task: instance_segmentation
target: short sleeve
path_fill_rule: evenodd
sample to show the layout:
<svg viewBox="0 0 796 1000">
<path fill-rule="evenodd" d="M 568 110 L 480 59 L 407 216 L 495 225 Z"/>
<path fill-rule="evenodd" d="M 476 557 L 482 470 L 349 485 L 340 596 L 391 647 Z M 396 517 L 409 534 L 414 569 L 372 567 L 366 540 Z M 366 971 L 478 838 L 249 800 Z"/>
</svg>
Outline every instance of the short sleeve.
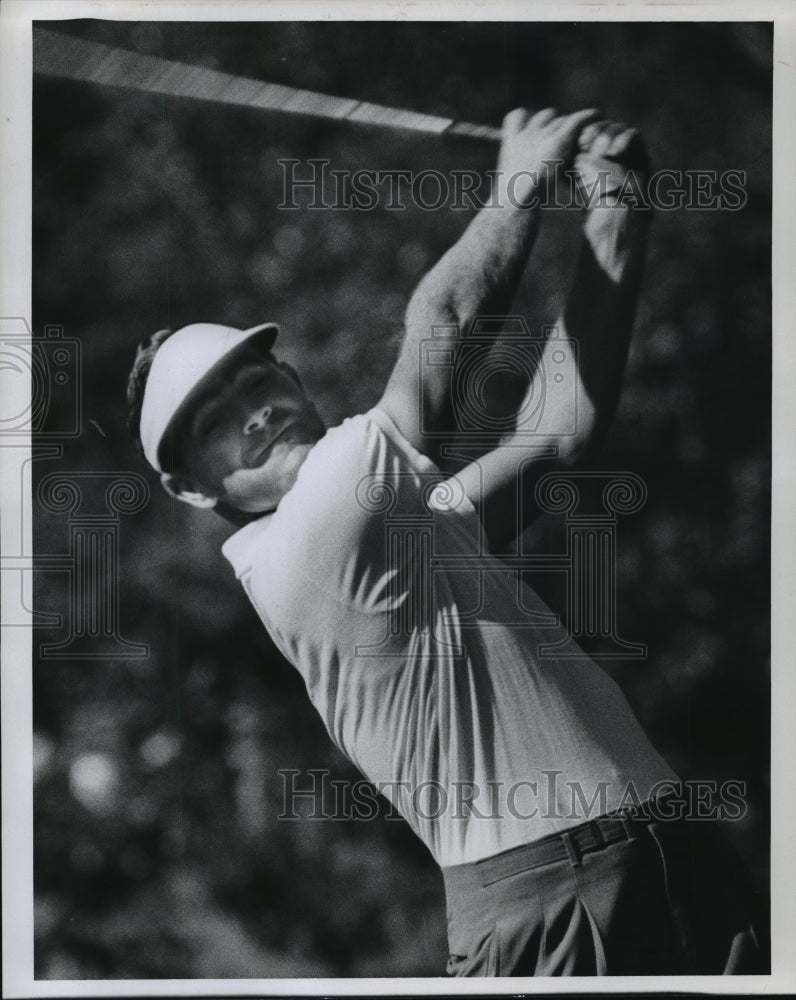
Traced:
<svg viewBox="0 0 796 1000">
<path fill-rule="evenodd" d="M 395 606 L 396 594 L 395 579 L 404 568 L 406 554 L 413 548 L 395 540 L 402 531 L 419 536 L 427 523 L 448 505 L 471 505 L 461 490 L 458 498 L 455 490 L 432 461 L 412 447 L 383 411 L 376 409 L 349 419 L 329 431 L 306 458 L 293 489 L 284 497 L 267 528 L 267 552 L 250 551 L 253 589 L 259 594 L 278 593 L 280 606 L 291 603 L 294 613 L 310 612 L 311 594 L 322 587 L 325 600 L 331 599 L 367 612 L 385 611 Z"/>
</svg>

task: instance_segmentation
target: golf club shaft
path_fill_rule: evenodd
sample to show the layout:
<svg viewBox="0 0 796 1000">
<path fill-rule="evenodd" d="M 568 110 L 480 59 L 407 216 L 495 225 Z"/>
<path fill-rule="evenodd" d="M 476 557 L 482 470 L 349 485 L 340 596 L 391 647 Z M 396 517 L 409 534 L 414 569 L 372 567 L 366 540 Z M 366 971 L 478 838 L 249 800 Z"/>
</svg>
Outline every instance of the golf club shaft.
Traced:
<svg viewBox="0 0 796 1000">
<path fill-rule="evenodd" d="M 190 98 L 311 118 L 354 123 L 439 136 L 447 135 L 494 142 L 500 141 L 501 129 L 438 116 L 241 77 L 206 67 L 168 60 L 40 28 L 34 30 L 33 69 L 37 74 L 176 97 Z"/>
</svg>

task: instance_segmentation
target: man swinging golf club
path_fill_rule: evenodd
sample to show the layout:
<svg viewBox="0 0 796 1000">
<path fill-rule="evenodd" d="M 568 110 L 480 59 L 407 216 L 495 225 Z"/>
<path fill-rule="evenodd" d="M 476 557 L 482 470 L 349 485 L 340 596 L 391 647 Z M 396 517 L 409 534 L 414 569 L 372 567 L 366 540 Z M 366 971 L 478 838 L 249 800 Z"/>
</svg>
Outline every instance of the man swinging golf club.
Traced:
<svg viewBox="0 0 796 1000">
<path fill-rule="evenodd" d="M 270 353 L 278 331 L 271 323 L 243 331 L 204 323 L 156 335 L 140 347 L 130 381 L 131 426 L 145 456 L 172 495 L 195 506 L 214 508 L 241 527 L 222 548 L 276 644 L 305 680 L 308 693 L 337 746 L 392 800 L 441 866 L 445 882 L 451 975 L 565 975 L 765 972 L 764 938 L 751 913 L 756 902 L 743 867 L 710 824 L 676 816 L 677 776 L 649 743 L 617 685 L 577 647 L 540 599 L 498 556 L 533 515 L 533 485 L 552 468 L 570 467 L 597 445 L 615 408 L 635 309 L 648 219 L 616 196 L 629 170 L 645 169 L 639 134 L 587 110 L 566 116 L 517 109 L 505 117 L 493 199 L 418 286 L 406 310 L 404 346 L 376 407 L 327 432 L 294 372 Z M 453 358 L 458 330 L 467 331 L 479 317 L 506 314 L 538 231 L 539 211 L 530 207 L 551 161 L 570 166 L 577 152 L 581 180 L 589 187 L 601 173 L 609 181 L 587 212 L 572 289 L 558 327 L 579 345 L 573 393 L 554 393 L 551 338 L 525 391 L 546 403 L 532 436 L 511 432 L 451 478 L 441 473 L 443 431 L 455 424 L 450 364 L 420 365 L 421 346 L 434 332 L 436 350 Z M 435 553 L 472 568 L 435 569 L 429 588 L 420 533 L 413 544 L 388 545 L 387 517 L 415 525 L 433 520 Z M 418 789 L 469 789 L 456 808 L 419 807 Z M 541 644 L 560 641 L 566 655 L 550 660 L 537 655 Z"/>
</svg>

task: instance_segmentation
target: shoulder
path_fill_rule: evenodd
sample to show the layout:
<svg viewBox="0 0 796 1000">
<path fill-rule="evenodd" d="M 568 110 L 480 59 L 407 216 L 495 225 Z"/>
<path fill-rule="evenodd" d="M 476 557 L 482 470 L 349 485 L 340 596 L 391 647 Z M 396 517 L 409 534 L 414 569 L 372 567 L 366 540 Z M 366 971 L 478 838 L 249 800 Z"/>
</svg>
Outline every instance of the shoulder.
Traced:
<svg viewBox="0 0 796 1000">
<path fill-rule="evenodd" d="M 454 494 L 434 463 L 407 443 L 386 414 L 373 409 L 330 430 L 308 455 L 293 488 L 283 499 L 276 512 L 244 528 L 225 543 L 224 552 L 268 626 L 301 633 L 314 626 L 325 630 L 331 619 L 353 609 L 367 613 L 386 610 L 393 599 L 391 583 L 405 554 L 394 550 L 387 537 L 389 524 L 415 525 L 446 509 Z"/>
<path fill-rule="evenodd" d="M 348 604 L 377 606 L 389 576 L 390 567 L 385 535 L 389 518 L 425 513 L 424 498 L 442 476 L 434 464 L 405 441 L 388 416 L 377 408 L 344 421 L 327 433 L 306 458 L 293 489 L 283 498 L 269 525 L 267 546 L 255 557 L 254 581 L 268 576 L 273 586 L 278 579 L 280 592 L 301 594 L 303 601 L 311 591 L 317 592 L 319 602 L 330 598 Z"/>
<path fill-rule="evenodd" d="M 370 550 L 383 539 L 384 516 L 399 509 L 406 511 L 420 504 L 425 485 L 440 481 L 438 467 L 408 444 L 387 415 L 377 408 L 366 413 L 345 419 L 340 425 L 329 430 L 309 453 L 300 470 L 295 484 L 282 500 L 277 510 L 240 530 L 225 543 L 222 550 L 240 579 L 251 569 L 267 566 L 272 578 L 308 574 L 316 578 L 328 573 L 332 565 L 342 563 L 344 553 Z"/>
<path fill-rule="evenodd" d="M 326 457 L 331 452 L 338 458 L 342 456 L 339 450 L 353 444 L 359 445 L 355 452 L 346 452 L 348 459 L 371 465 L 390 453 L 400 456 L 407 465 L 419 471 L 440 474 L 437 466 L 426 456 L 417 450 L 403 435 L 393 420 L 383 408 L 376 406 L 364 413 L 344 420 L 340 425 L 329 430 L 307 459 Z"/>
<path fill-rule="evenodd" d="M 305 520 L 309 515 L 318 516 L 325 511 L 329 516 L 351 514 L 358 518 L 363 514 L 383 513 L 385 506 L 412 504 L 413 498 L 419 499 L 423 484 L 437 482 L 441 477 L 439 469 L 405 440 L 387 414 L 375 407 L 364 414 L 347 419 L 340 425 L 330 430 L 309 454 L 299 473 L 295 486 L 284 499 L 275 516 L 281 521 L 287 517 Z"/>
</svg>

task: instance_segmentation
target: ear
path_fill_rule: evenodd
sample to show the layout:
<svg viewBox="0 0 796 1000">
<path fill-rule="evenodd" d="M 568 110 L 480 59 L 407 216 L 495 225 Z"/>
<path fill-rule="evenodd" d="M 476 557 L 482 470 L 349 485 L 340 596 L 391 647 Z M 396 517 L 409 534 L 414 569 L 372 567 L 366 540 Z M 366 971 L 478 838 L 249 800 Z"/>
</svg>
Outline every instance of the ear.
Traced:
<svg viewBox="0 0 796 1000">
<path fill-rule="evenodd" d="M 164 488 L 172 497 L 201 509 L 213 509 L 216 505 L 218 499 L 209 497 L 202 493 L 191 489 L 191 484 L 184 478 L 173 474 L 163 473 L 161 477 L 161 482 Z"/>
</svg>

